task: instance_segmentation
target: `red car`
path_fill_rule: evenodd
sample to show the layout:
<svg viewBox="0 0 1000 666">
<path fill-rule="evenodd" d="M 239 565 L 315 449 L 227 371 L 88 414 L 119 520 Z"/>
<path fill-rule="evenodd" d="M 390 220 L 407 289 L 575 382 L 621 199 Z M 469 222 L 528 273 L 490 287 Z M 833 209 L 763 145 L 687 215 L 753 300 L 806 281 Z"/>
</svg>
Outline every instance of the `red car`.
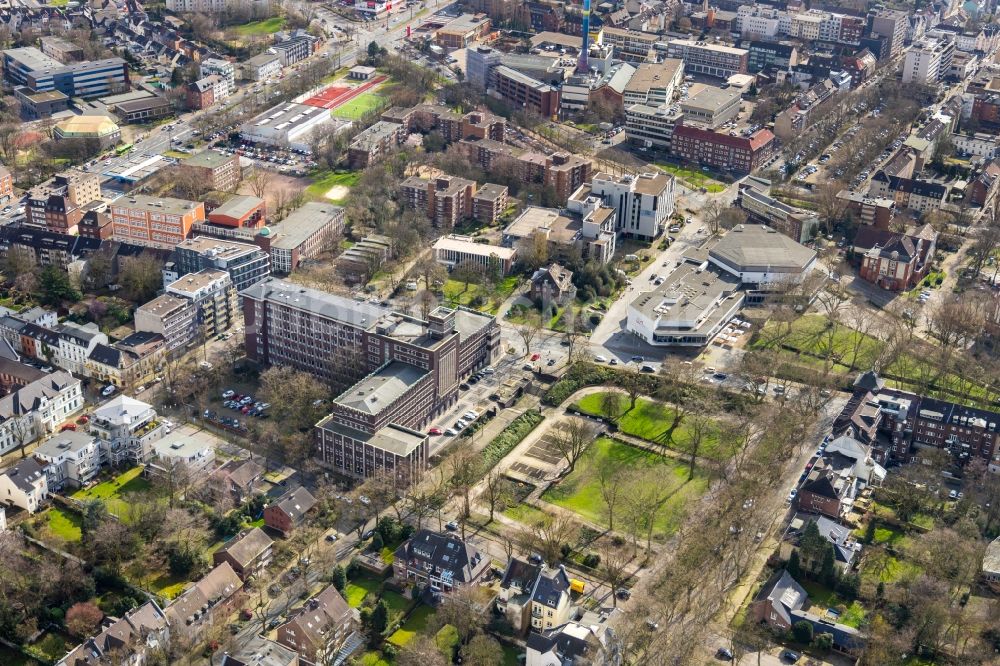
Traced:
<svg viewBox="0 0 1000 666">
<path fill-rule="evenodd" d="M 77 425 L 73 423 L 68 423 L 64 425 L 60 428 L 60 432 L 64 432 L 69 430 L 74 431 L 78 430 L 77 429 Z"/>
<path fill-rule="evenodd" d="M 532 361 L 536 361 L 540 358 L 540 354 L 536 353 L 530 357 L 531 362 Z"/>
<path fill-rule="evenodd" d="M 88 423 L 90 418 L 86 415 L 81 415 L 76 421 L 77 424 L 79 424 L 83 425 Z"/>
<path fill-rule="evenodd" d="M 431 435 L 441 435 L 443 432 L 441 428 L 435 427 L 433 427 L 428 430 L 428 434 Z"/>
</svg>

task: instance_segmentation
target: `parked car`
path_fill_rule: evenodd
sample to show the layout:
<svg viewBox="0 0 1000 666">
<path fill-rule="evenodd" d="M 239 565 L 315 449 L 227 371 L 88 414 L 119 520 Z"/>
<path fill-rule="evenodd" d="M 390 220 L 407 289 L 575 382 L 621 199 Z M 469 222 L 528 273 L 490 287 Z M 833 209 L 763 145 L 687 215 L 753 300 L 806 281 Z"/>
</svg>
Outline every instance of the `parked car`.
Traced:
<svg viewBox="0 0 1000 666">
<path fill-rule="evenodd" d="M 110 384 L 105 386 L 101 393 L 102 396 L 106 397 L 110 396 L 116 392 L 117 389 L 114 385 Z"/>
<path fill-rule="evenodd" d="M 226 390 L 222 395 L 223 400 L 224 399 L 231 399 L 235 394 L 236 393 L 232 390 Z"/>
<path fill-rule="evenodd" d="M 717 651 L 715 656 L 718 659 L 726 661 L 732 661 L 734 657 L 732 652 L 728 649 L 724 647 L 720 647 Z"/>
<path fill-rule="evenodd" d="M 438 436 L 436 435 L 441 435 L 443 432 L 441 428 L 437 427 L 433 427 L 428 430 L 428 434 L 431 435 Z"/>
<path fill-rule="evenodd" d="M 455 521 L 448 521 L 450 522 L 446 523 L 445 528 L 450 531 L 456 531 L 460 528 L 459 527 L 458 523 Z"/>
</svg>

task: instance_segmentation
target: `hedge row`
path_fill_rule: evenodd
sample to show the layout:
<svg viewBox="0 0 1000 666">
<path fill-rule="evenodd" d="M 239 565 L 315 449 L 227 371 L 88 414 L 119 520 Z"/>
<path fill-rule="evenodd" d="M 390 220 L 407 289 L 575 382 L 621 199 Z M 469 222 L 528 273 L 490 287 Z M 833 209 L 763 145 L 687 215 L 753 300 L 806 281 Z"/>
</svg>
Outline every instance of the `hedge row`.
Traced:
<svg viewBox="0 0 1000 666">
<path fill-rule="evenodd" d="M 489 472 L 496 464 L 519 444 L 544 418 L 539 412 L 532 410 L 524 413 L 517 417 L 498 434 L 483 451 L 483 473 Z"/>
</svg>

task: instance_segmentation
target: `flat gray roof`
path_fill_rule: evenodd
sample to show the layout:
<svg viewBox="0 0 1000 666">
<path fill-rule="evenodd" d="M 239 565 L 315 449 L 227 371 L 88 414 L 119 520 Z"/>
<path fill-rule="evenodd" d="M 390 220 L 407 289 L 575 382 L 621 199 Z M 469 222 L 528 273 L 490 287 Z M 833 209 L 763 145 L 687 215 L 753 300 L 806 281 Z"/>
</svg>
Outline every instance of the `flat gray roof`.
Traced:
<svg viewBox="0 0 1000 666">
<path fill-rule="evenodd" d="M 291 213 L 280 223 L 271 227 L 272 237 L 270 247 L 282 249 L 292 249 L 298 246 L 343 213 L 343 207 L 320 202 L 308 202 Z"/>
<path fill-rule="evenodd" d="M 408 456 L 426 440 L 426 436 L 411 430 L 391 424 L 380 429 L 374 433 L 368 433 L 335 423 L 332 415 L 322 420 L 317 426 L 326 430 L 340 434 L 351 439 L 369 444 L 374 447 L 402 457 Z"/>
<path fill-rule="evenodd" d="M 181 164 L 188 166 L 211 168 L 216 168 L 225 164 L 233 160 L 233 156 L 225 154 L 215 150 L 205 150 L 201 152 L 190 156 L 182 160 Z"/>
<path fill-rule="evenodd" d="M 335 399 L 337 404 L 369 414 L 377 414 L 388 407 L 425 376 L 428 372 L 398 361 L 393 361 L 363 379 Z"/>
<path fill-rule="evenodd" d="M 700 270 L 696 264 L 684 263 L 665 277 L 664 283 L 652 291 L 642 294 L 634 299 L 630 305 L 652 321 L 657 323 L 656 331 L 660 333 L 693 334 L 712 330 L 730 310 L 722 306 L 728 297 L 736 293 L 740 284 L 739 279 L 722 271 L 709 269 Z"/>
<path fill-rule="evenodd" d="M 256 299 L 262 299 L 308 311 L 320 316 L 357 327 L 369 329 L 382 317 L 392 312 L 387 308 L 366 302 L 359 302 L 349 298 L 310 288 L 290 282 L 273 278 L 268 278 L 249 287 L 241 292 L 241 295 Z"/>
<path fill-rule="evenodd" d="M 816 258 L 816 252 L 804 246 L 787 236 L 765 225 L 751 224 L 742 224 L 729 231 L 709 251 L 709 256 L 738 272 L 758 271 L 765 270 L 769 272 L 801 272 Z"/>
<path fill-rule="evenodd" d="M 686 108 L 695 109 L 705 111 L 714 112 L 733 103 L 734 100 L 738 100 L 741 96 L 740 92 L 735 89 L 727 89 L 725 90 L 711 86 L 706 86 L 696 94 L 680 102 L 680 107 L 682 110 Z"/>
<path fill-rule="evenodd" d="M 95 437 L 89 433 L 69 430 L 54 435 L 36 448 L 35 454 L 50 457 L 56 457 L 64 453 L 77 451 L 84 448 L 89 445 L 94 441 Z"/>
<path fill-rule="evenodd" d="M 198 203 L 193 201 L 169 197 L 155 197 L 138 194 L 131 194 L 120 197 L 112 202 L 112 206 L 120 206 L 140 210 L 169 214 L 184 215 L 197 207 Z"/>
</svg>

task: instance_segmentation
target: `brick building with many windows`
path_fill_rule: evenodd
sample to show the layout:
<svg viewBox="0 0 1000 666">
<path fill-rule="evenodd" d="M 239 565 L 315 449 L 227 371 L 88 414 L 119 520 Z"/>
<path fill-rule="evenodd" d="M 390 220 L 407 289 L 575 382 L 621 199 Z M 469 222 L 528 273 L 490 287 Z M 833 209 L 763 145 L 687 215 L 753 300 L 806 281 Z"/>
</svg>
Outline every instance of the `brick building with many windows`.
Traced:
<svg viewBox="0 0 1000 666">
<path fill-rule="evenodd" d="M 145 195 L 126 195 L 113 202 L 110 206 L 113 226 L 112 236 L 114 240 L 131 244 L 170 250 L 187 238 L 194 223 L 206 220 L 204 203 L 165 197 L 153 197 Z"/>
</svg>

